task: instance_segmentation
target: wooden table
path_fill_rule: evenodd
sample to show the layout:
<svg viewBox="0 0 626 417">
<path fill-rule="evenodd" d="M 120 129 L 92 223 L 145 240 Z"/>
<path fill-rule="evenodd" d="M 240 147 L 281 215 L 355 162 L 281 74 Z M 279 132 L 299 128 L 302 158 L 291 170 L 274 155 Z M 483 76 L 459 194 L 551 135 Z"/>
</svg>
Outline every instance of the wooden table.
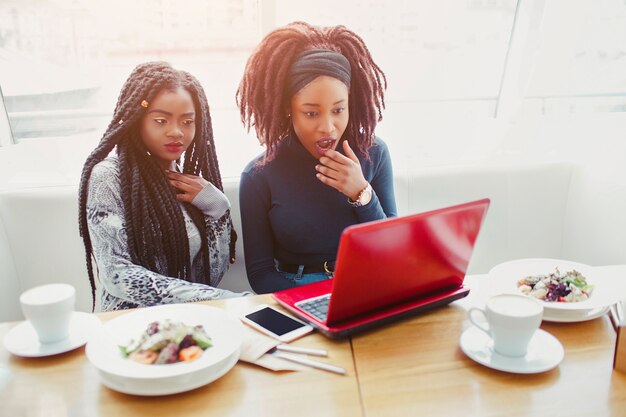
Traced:
<svg viewBox="0 0 626 417">
<path fill-rule="evenodd" d="M 121 417 L 170 415 L 193 416 L 280 416 L 284 415 L 307 416 L 361 415 L 362 411 L 352 356 L 350 341 L 332 341 L 318 334 L 313 334 L 293 344 L 328 349 L 330 353 L 329 362 L 347 368 L 349 375 L 345 377 L 321 371 L 290 372 L 274 373 L 250 364 L 240 362 L 225 376 L 206 386 L 193 391 L 172 396 L 154 397 L 143 397 L 121 394 L 107 388 L 101 384 L 96 370 L 86 359 L 83 348 L 65 354 L 44 358 L 21 358 L 10 355 L 4 348 L 0 346 L 0 372 L 9 369 L 8 381 L 3 386 L 2 379 L 8 378 L 0 375 L 0 416 L 34 416 L 59 417 L 117 416 Z M 256 296 L 207 303 L 239 313 L 244 312 L 261 303 L 274 303 L 269 296 Z M 12 324 L 0 324 L 0 339 L 11 328 Z M 116 312 L 98 315 L 105 321 L 121 313 Z"/>
<path fill-rule="evenodd" d="M 461 353 L 458 341 L 464 327 L 467 306 L 482 303 L 478 287 L 469 297 L 444 308 L 342 341 L 329 340 L 316 333 L 294 343 L 304 346 L 325 348 L 331 352 L 327 362 L 348 368 L 348 376 L 341 376 L 317 370 L 301 372 L 275 373 L 241 362 L 222 378 L 204 387 L 182 394 L 160 397 L 139 397 L 117 393 L 101 385 L 95 368 L 85 359 L 84 348 L 53 357 L 30 359 L 14 357 L 0 347 L 0 416 L 142 416 L 146 415 L 233 416 L 460 416 L 609 416 L 626 415 L 626 374 L 611 371 L 615 334 L 607 317 L 576 324 L 543 323 L 542 328 L 556 336 L 565 347 L 565 358 L 558 368 L 541 374 L 519 375 L 496 371 L 479 365 Z M 273 304 L 268 295 L 210 302 L 239 314 L 262 302 Z M 0 339 L 15 324 L 0 324 Z M 471 277 L 469 286 L 480 286 L 481 278 Z M 120 313 L 99 314 L 104 322 Z"/>
</svg>

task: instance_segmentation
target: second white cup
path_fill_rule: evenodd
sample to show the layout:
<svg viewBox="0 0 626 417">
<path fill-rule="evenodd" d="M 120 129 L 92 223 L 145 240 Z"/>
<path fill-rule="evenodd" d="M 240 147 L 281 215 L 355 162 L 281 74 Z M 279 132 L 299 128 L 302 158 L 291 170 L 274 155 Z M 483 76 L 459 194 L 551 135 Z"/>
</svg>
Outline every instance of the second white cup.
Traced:
<svg viewBox="0 0 626 417">
<path fill-rule="evenodd" d="M 543 307 L 539 301 L 525 295 L 501 294 L 490 298 L 487 302 L 485 310 L 474 307 L 468 311 L 468 317 L 471 323 L 484 332 L 493 340 L 493 347 L 496 352 L 504 356 L 519 357 L 526 355 L 529 343 L 541 323 L 543 315 Z M 479 314 L 486 319 L 486 323 L 475 319 Z"/>
<path fill-rule="evenodd" d="M 75 288 L 68 284 L 48 284 L 41 286 L 32 288 L 24 292 L 20 297 L 20 302 L 23 314 L 34 328 L 38 336 L 40 343 L 45 344 L 55 343 L 63 340 L 69 337 L 69 328 L 72 312 L 73 314 L 75 303 Z"/>
</svg>

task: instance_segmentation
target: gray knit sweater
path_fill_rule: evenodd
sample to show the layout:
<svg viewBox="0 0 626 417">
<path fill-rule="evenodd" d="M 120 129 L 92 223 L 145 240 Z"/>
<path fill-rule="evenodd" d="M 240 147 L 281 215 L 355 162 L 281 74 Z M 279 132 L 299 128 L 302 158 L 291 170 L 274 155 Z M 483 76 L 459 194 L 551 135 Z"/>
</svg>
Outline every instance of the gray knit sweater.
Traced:
<svg viewBox="0 0 626 417">
<path fill-rule="evenodd" d="M 128 247 L 123 206 L 120 189 L 120 178 L 117 158 L 111 157 L 100 162 L 94 167 L 89 182 L 87 206 L 88 226 L 94 254 L 98 268 L 98 278 L 101 289 L 101 309 L 105 311 L 174 303 L 197 301 L 246 295 L 224 290 L 201 284 L 170 277 L 156 273 L 132 262 Z M 219 283 L 229 266 L 230 215 L 228 200 L 221 191 L 210 184 L 191 202 L 204 213 L 207 224 L 212 282 Z M 201 245 L 201 238 L 198 230 L 181 203 L 188 237 L 193 271 L 198 270 L 195 260 Z"/>
</svg>

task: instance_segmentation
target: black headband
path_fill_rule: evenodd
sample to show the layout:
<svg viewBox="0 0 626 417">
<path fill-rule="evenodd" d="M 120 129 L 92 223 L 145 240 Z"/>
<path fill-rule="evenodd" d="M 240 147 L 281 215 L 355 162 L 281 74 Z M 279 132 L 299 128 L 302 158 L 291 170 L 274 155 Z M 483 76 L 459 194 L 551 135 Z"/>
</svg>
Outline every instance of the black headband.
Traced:
<svg viewBox="0 0 626 417">
<path fill-rule="evenodd" d="M 290 69 L 287 88 L 287 93 L 289 98 L 316 78 L 321 75 L 325 75 L 333 77 L 343 82 L 346 86 L 350 87 L 351 73 L 351 67 L 350 63 L 346 57 L 339 53 L 331 50 L 323 49 L 314 49 L 301 52 L 296 58 Z"/>
</svg>

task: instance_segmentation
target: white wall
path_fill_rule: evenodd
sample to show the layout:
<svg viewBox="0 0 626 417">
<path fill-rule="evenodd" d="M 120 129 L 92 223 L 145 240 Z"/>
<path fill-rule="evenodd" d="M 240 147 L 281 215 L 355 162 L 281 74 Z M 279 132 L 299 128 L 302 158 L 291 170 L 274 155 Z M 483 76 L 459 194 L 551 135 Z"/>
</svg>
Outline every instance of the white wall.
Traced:
<svg viewBox="0 0 626 417">
<path fill-rule="evenodd" d="M 3 224 L 12 257 L 14 270 L 19 282 L 19 289 L 23 291 L 36 286 L 54 282 L 67 282 L 75 286 L 77 291 L 76 308 L 80 311 L 91 311 L 92 303 L 87 275 L 82 241 L 79 236 L 78 225 L 78 209 L 77 188 L 73 186 L 60 186 L 58 187 L 26 188 L 21 190 L 0 191 L 0 219 Z M 6 279 L 10 278 L 12 270 L 8 270 Z"/>
<path fill-rule="evenodd" d="M 542 162 L 551 161 L 569 162 L 575 164 L 569 191 L 564 230 L 562 254 L 566 258 L 580 262 L 600 265 L 607 264 L 626 263 L 626 246 L 623 242 L 626 231 L 626 159 L 626 113 L 597 113 L 590 115 L 579 115 L 518 120 L 511 124 L 510 130 L 503 140 L 500 150 L 490 158 L 501 162 L 524 161 Z"/>
<path fill-rule="evenodd" d="M 626 158 L 626 113 L 617 113 L 553 118 L 541 117 L 514 120 L 508 125 L 493 119 L 469 115 L 419 118 L 409 116 L 421 114 L 419 108 L 403 104 L 391 107 L 387 122 L 381 129 L 381 136 L 387 140 L 394 160 L 397 198 L 400 214 L 407 214 L 483 197 L 491 197 L 493 204 L 470 267 L 470 273 L 483 273 L 497 263 L 520 257 L 556 257 L 595 265 L 626 264 L 626 249 L 622 243 L 626 229 Z M 21 230 L 4 218 L 0 235 L 0 303 L 0 313 L 17 309 L 17 294 L 47 277 L 71 277 L 88 291 L 80 242 L 77 231 L 74 192 L 83 162 L 96 140 L 92 138 L 90 142 L 73 143 L 68 140 L 52 140 L 41 146 L 27 142 L 0 149 L 0 193 L 9 190 L 41 190 L 40 200 L 13 200 L 9 209 L 26 217 L 27 228 Z M 240 235 L 237 262 L 220 287 L 240 291 L 249 288 L 245 273 Z M 237 187 L 238 179 L 225 181 L 227 194 L 233 203 L 236 227 L 241 231 L 238 216 Z M 67 213 L 44 197 L 53 190 L 60 191 L 66 201 L 62 206 L 72 211 Z M 65 249 L 73 254 L 70 266 L 63 266 Z M 42 262 L 49 255 L 58 265 Z"/>
</svg>

